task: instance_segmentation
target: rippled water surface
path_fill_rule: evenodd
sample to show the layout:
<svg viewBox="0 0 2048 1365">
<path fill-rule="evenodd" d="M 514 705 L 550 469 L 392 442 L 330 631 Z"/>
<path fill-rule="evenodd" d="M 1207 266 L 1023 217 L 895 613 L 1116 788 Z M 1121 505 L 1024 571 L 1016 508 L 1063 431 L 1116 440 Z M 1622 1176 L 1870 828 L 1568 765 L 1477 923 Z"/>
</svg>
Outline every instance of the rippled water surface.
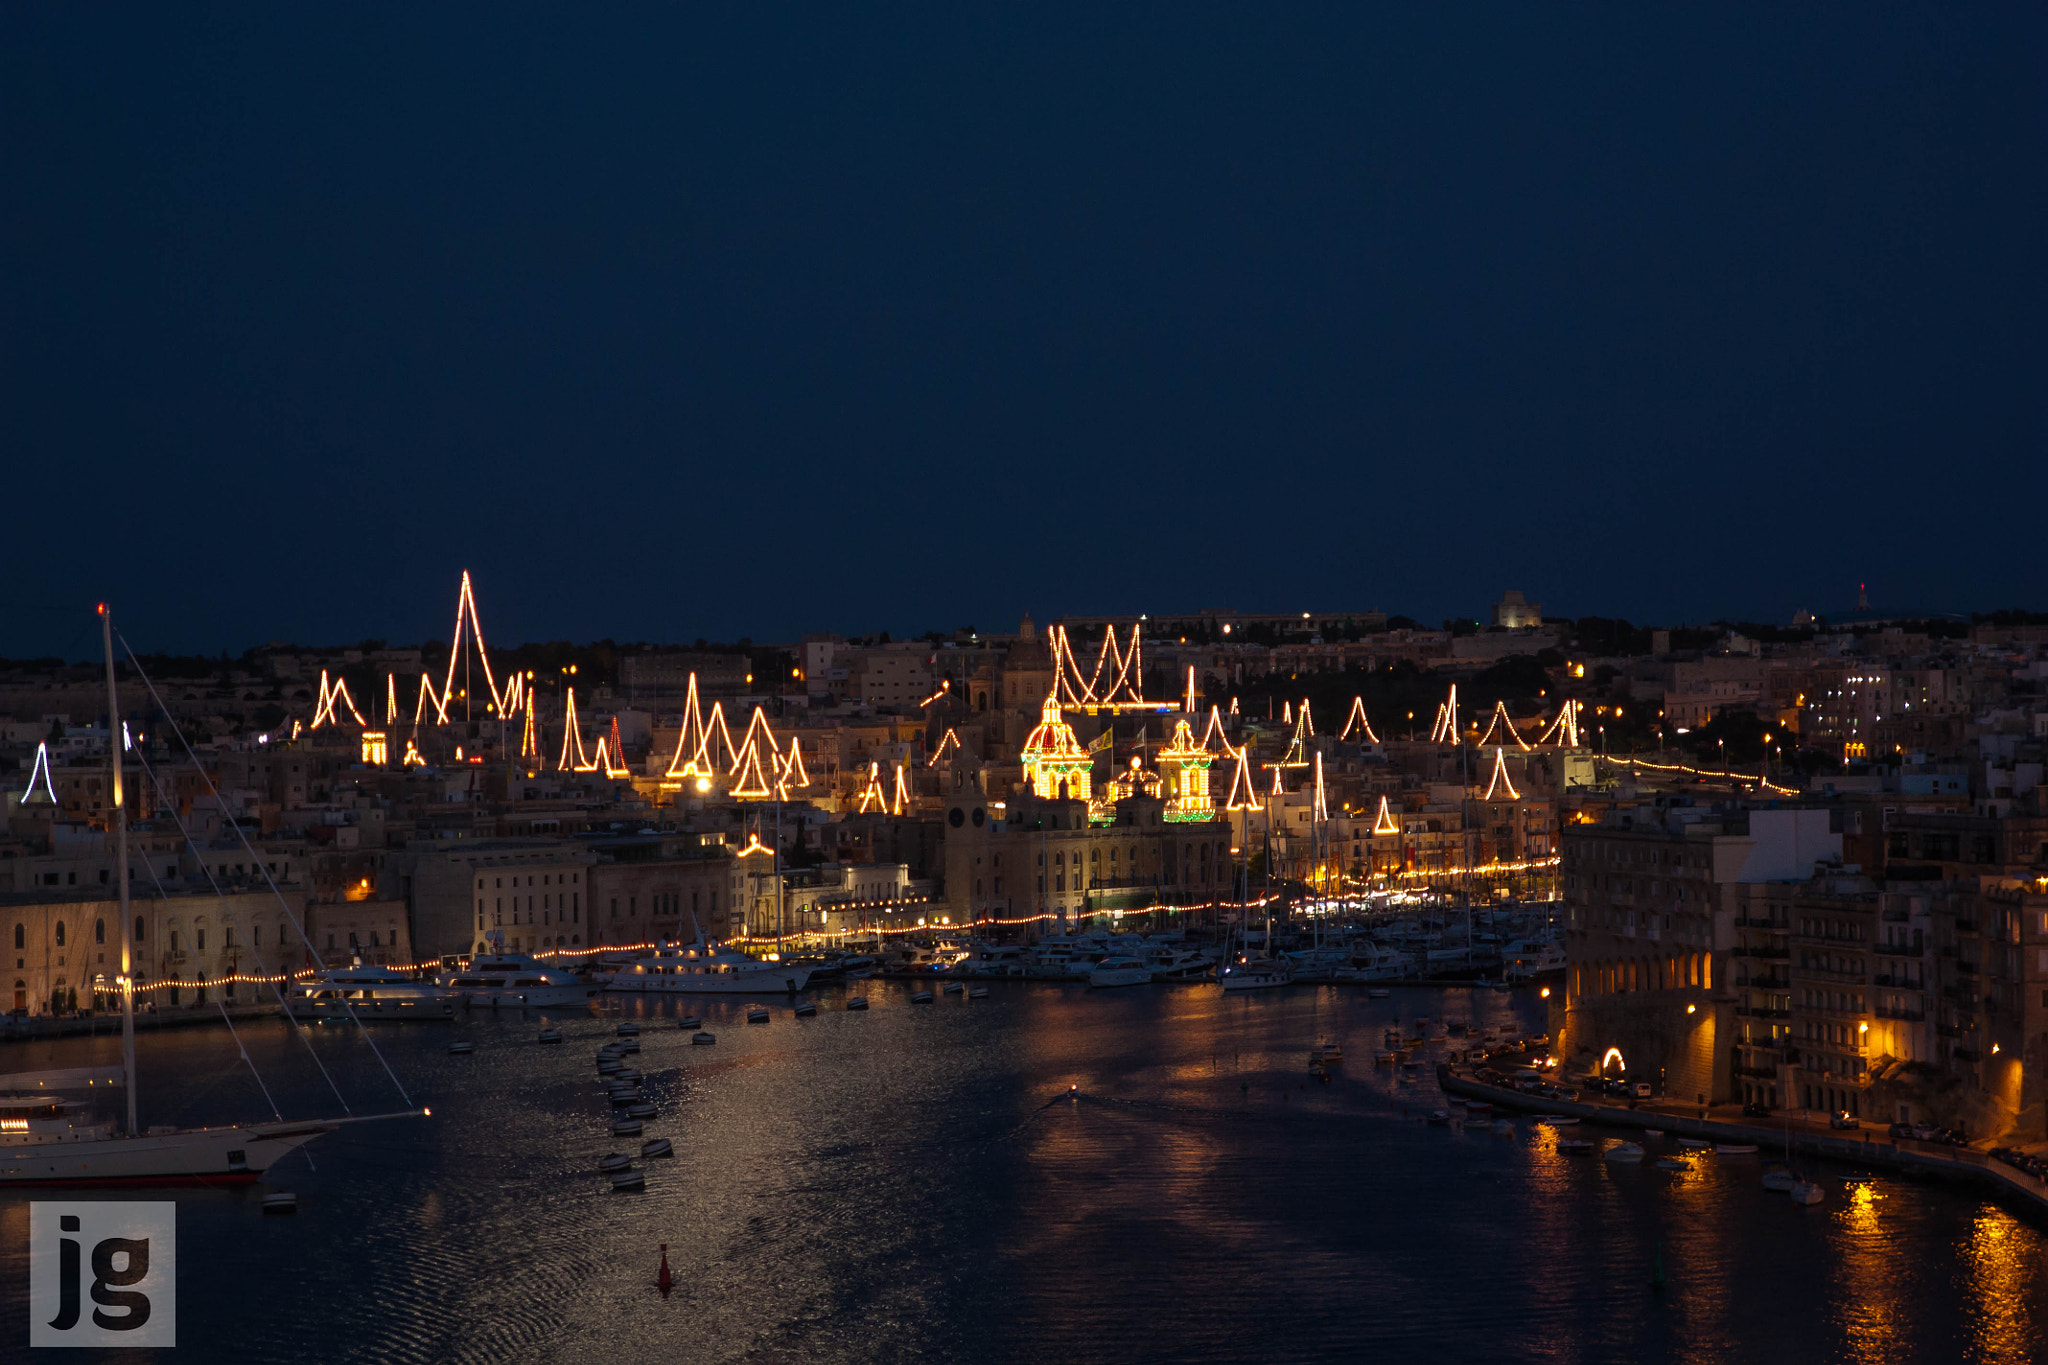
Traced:
<svg viewBox="0 0 2048 1365">
<path fill-rule="evenodd" d="M 1309 987 L 1224 999 L 1211 987 L 1126 989 L 992 984 L 990 998 L 911 1006 L 904 986 L 870 981 L 871 1011 L 848 1013 L 835 989 L 802 1021 L 776 1000 L 771 1025 L 745 1025 L 742 1002 L 689 1001 L 719 1042 L 692 1048 L 672 1002 L 601 998 L 594 1012 L 553 1016 L 567 1043 L 536 1046 L 537 1018 L 476 1013 L 452 1026 L 385 1026 L 373 1035 L 430 1118 L 355 1125 L 323 1138 L 249 1191 L 180 1192 L 180 1355 L 211 1361 L 1267 1361 L 1319 1359 L 1776 1362 L 2032 1362 L 2048 1358 L 2048 1238 L 1971 1190 L 1830 1169 L 1826 1204 L 1805 1210 L 1759 1188 L 1756 1157 L 1675 1173 L 1559 1154 L 1523 1124 L 1512 1138 L 1426 1127 L 1419 1115 L 1442 1101 L 1429 1080 L 1405 1086 L 1369 1062 L 1388 1021 L 1451 1017 L 1533 1029 L 1534 1000 L 1456 990 L 1399 992 L 1392 1001 Z M 142 1037 L 144 1121 L 193 1123 L 268 1116 L 229 1036 L 218 1028 Z M 592 1060 L 619 1017 L 646 1023 L 638 1063 L 678 1157 L 649 1163 L 644 1193 L 610 1194 L 595 1158 L 637 1144 L 611 1138 Z M 277 1022 L 244 1029 L 244 1039 L 288 1118 L 336 1111 L 305 1049 Z M 27 1192 L 0 1193 L 0 1358 L 25 1344 Z M 310 1037 L 357 1113 L 400 1107 L 390 1083 L 353 1030 L 325 1028 Z M 7 1071 L 116 1059 L 112 1041 L 76 1039 L 0 1051 Z M 1339 1039 L 1351 1060 L 1327 1087 L 1305 1077 L 1308 1047 Z M 267 1188 L 299 1193 L 297 1218 L 262 1218 L 256 1202 Z M 651 1287 L 663 1241 L 677 1282 L 666 1301 Z M 474 1056 L 446 1055 L 452 1037 L 475 1041 Z"/>
</svg>

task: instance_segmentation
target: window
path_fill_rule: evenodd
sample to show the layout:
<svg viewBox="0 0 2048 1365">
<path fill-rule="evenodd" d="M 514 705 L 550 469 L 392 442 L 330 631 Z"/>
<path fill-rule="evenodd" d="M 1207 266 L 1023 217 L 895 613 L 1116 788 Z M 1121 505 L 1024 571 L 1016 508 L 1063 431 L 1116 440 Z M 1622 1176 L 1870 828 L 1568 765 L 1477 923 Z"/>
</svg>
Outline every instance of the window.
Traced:
<svg viewBox="0 0 2048 1365">
<path fill-rule="evenodd" d="M 139 943 L 143 941 L 144 937 L 144 920 L 141 916 L 137 916 L 135 920 L 133 937 L 135 942 Z"/>
<path fill-rule="evenodd" d="M 14 929 L 14 947 L 19 950 L 25 948 L 25 926 L 18 922 Z"/>
<path fill-rule="evenodd" d="M 56 946 L 63 947 L 66 943 L 66 926 L 62 920 L 58 920 L 55 924 L 54 936 Z"/>
<path fill-rule="evenodd" d="M 205 952 L 205 945 L 206 935 L 203 927 L 197 927 L 195 930 L 195 947 L 197 951 Z"/>
</svg>

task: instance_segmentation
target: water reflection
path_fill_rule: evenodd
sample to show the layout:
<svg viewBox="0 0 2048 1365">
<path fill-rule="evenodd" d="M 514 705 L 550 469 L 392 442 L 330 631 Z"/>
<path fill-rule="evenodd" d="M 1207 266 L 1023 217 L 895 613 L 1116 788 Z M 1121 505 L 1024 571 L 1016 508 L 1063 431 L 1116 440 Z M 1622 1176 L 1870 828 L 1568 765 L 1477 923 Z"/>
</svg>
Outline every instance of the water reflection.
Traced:
<svg viewBox="0 0 2048 1365">
<path fill-rule="evenodd" d="M 1841 1192 L 1842 1205 L 1828 1216 L 1836 1228 L 1840 1274 L 1831 1309 L 1842 1330 L 1847 1358 L 1866 1365 L 1900 1360 L 1907 1346 L 1911 1324 L 1905 1301 L 1910 1268 L 1902 1262 L 1900 1240 L 1891 1235 L 1883 1217 L 1886 1192 L 1871 1179 L 1847 1182 Z"/>
<path fill-rule="evenodd" d="M 301 1194 L 298 1220 L 267 1219 L 238 1195 L 181 1201 L 181 1335 L 221 1361 L 706 1360 L 1093 1362 L 1390 1359 L 1715 1362 L 2018 1361 L 2041 1357 L 2043 1236 L 1953 1187 L 1829 1182 L 1829 1203 L 1804 1210 L 1758 1186 L 1759 1163 L 1694 1153 L 1689 1172 L 1630 1165 L 1557 1151 L 1560 1133 L 1604 1139 L 1597 1129 L 1429 1127 L 1422 1115 L 1446 1103 L 1427 1071 L 1408 1081 L 1371 1061 L 1386 1027 L 1455 1016 L 1508 1031 L 1535 1026 L 1534 1002 L 1471 992 L 1412 992 L 1383 1003 L 1321 990 L 1227 999 L 1199 989 L 1107 993 L 1031 983 L 912 1009 L 901 985 L 867 981 L 872 1011 L 848 1014 L 830 994 L 816 1018 L 748 1028 L 736 1003 L 690 1002 L 720 1043 L 692 1049 L 670 1002 L 628 1001 L 646 1026 L 638 1061 L 678 1156 L 650 1167 L 645 1195 L 610 1196 L 593 1163 L 614 1144 L 589 1060 L 616 1020 L 565 1017 L 566 1047 L 537 1049 L 530 1018 L 475 1016 L 457 1026 L 478 1051 L 449 1059 L 444 1030 L 389 1030 L 383 1046 L 437 1118 L 337 1132 L 271 1182 Z M 146 1120 L 228 1117 L 255 1094 L 227 1038 L 197 1032 L 144 1038 Z M 244 1032 L 289 1113 L 324 1112 L 319 1082 L 282 1029 Z M 0 1193 L 0 1321 L 24 1318 L 26 1196 Z M 341 1030 L 322 1030 L 313 1043 L 346 1086 L 382 1084 L 368 1052 Z M 1327 1037 L 1348 1057 L 1327 1085 L 1307 1077 L 1308 1050 Z M 679 1283 L 667 1301 L 650 1292 L 656 1245 L 666 1241 Z M 22 1056 L 22 1069 L 81 1064 L 83 1044 Z"/>
<path fill-rule="evenodd" d="M 2021 1365 L 2042 1360 L 2044 1341 L 2038 1316 L 2042 1307 L 2043 1275 L 2041 1239 L 2004 1211 L 1987 1205 L 1978 1213 L 1962 1251 L 1971 1286 L 1968 1317 L 1975 1357 L 1991 1365 Z"/>
</svg>

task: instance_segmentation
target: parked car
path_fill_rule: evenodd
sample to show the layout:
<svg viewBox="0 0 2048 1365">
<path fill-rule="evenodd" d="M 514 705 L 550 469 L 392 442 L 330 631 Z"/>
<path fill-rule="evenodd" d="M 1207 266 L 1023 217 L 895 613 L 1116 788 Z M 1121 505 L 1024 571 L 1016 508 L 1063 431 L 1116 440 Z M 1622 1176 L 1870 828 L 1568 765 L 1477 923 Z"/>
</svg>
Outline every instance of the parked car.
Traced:
<svg viewBox="0 0 2048 1365">
<path fill-rule="evenodd" d="M 1770 1117 L 1772 1113 L 1771 1107 L 1759 1101 L 1754 1100 L 1744 1104 L 1742 1111 L 1743 1115 L 1749 1117 Z"/>
<path fill-rule="evenodd" d="M 1830 1129 L 1845 1130 L 1851 1130 L 1860 1129 L 1860 1122 L 1853 1116 L 1846 1111 L 1837 1111 L 1830 1116 Z"/>
<path fill-rule="evenodd" d="M 1637 1098 L 1650 1098 L 1653 1094 L 1653 1086 L 1647 1082 L 1636 1082 L 1627 1088 L 1627 1092 Z"/>
</svg>

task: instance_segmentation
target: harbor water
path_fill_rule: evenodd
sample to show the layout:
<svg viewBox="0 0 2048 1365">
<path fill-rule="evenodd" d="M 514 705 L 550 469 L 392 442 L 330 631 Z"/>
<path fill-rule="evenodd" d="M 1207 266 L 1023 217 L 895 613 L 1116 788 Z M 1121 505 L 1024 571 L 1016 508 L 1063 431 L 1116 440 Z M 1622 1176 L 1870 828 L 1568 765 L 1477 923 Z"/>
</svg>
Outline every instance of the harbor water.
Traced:
<svg viewBox="0 0 2048 1365">
<path fill-rule="evenodd" d="M 1760 1187 L 1761 1157 L 1703 1157 L 1686 1173 L 1557 1152 L 1550 1131 L 1517 1121 L 1512 1136 L 1423 1123 L 1445 1101 L 1427 1074 L 1407 1083 L 1371 1062 L 1389 1023 L 1464 1019 L 1511 1034 L 1539 1028 L 1534 993 L 1407 988 L 1375 1001 L 1361 991 L 1307 986 L 1223 996 L 1213 985 L 1096 991 L 1051 983 L 990 983 L 989 996 L 912 1005 L 906 984 L 871 980 L 815 993 L 816 1017 L 793 1018 L 788 1000 L 599 998 L 590 1011 L 470 1013 L 447 1025 L 383 1026 L 372 1035 L 425 1117 L 352 1125 L 321 1139 L 250 1188 L 179 1191 L 178 1359 L 233 1361 L 1015 1361 L 1310 1361 L 2035 1362 L 2048 1357 L 2048 1237 L 1975 1189 L 1822 1166 L 1826 1202 L 1806 1209 Z M 143 1122 L 197 1124 L 270 1117 L 226 1029 L 146 1034 L 140 1041 Z M 406 1104 L 354 1028 L 321 1026 L 301 1040 L 277 1020 L 241 1025 L 242 1039 L 287 1118 L 339 1112 L 307 1045 L 363 1115 Z M 596 1161 L 641 1139 L 613 1138 L 592 1058 L 624 1018 L 642 1022 L 637 1068 L 660 1111 L 645 1134 L 673 1139 L 676 1157 L 645 1161 L 645 1190 L 613 1194 Z M 0 1193 L 0 1332 L 10 1359 L 26 1341 L 28 1189 Z M 9 1046 L 8 1071 L 108 1062 L 114 1040 L 75 1038 Z M 1309 1049 L 1328 1039 L 1347 1056 L 1326 1085 L 1307 1072 Z M 296 1217 L 263 1217 L 259 1200 L 270 1189 L 299 1195 Z M 700 1015 L 717 1044 L 694 1047 L 679 1015 Z M 676 1281 L 666 1298 L 653 1287 L 662 1242 Z M 748 1003 L 770 1006 L 770 1024 L 746 1024 Z M 867 1012 L 844 1010 L 846 991 L 871 998 Z"/>
</svg>

